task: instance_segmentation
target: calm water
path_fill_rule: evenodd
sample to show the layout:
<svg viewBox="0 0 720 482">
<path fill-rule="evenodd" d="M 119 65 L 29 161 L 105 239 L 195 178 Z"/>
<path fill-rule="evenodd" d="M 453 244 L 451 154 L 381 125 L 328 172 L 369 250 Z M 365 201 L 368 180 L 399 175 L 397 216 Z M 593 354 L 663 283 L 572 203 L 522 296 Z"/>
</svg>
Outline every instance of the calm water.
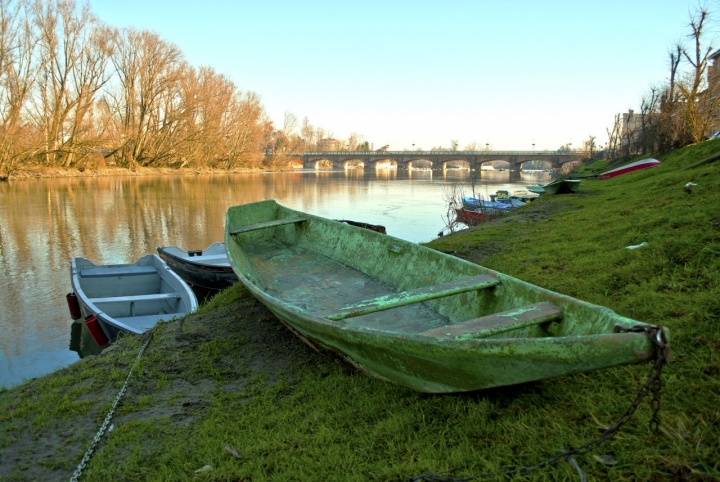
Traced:
<svg viewBox="0 0 720 482">
<path fill-rule="evenodd" d="M 432 240 L 445 225 L 446 203 L 443 195 L 453 186 L 460 186 L 469 194 L 468 171 L 399 171 L 349 170 L 344 171 L 309 171 L 200 176 L 56 179 L 7 183 L 0 182 L 0 268 L 4 281 L 0 295 L 0 386 L 10 386 L 26 379 L 42 375 L 77 361 L 78 353 L 69 350 L 72 326 L 64 296 L 70 291 L 69 266 L 72 257 L 83 256 L 98 264 L 133 262 L 144 254 L 155 253 L 156 246 L 175 245 L 183 249 L 202 249 L 223 238 L 224 216 L 229 206 L 272 198 L 288 207 L 329 218 L 346 219 L 384 225 L 389 235 L 415 242 Z M 483 172 L 479 191 L 483 194 L 502 189 L 512 190 L 551 180 L 547 173 L 512 173 L 506 172 Z"/>
</svg>

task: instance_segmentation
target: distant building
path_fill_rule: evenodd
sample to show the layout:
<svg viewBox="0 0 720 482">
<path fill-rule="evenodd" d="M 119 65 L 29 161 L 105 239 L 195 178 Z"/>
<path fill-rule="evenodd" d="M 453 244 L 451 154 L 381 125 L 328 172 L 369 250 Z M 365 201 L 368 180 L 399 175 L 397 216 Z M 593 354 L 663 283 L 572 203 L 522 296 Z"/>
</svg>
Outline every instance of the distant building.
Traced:
<svg viewBox="0 0 720 482">
<path fill-rule="evenodd" d="M 715 93 L 714 96 L 720 89 L 720 64 L 718 60 L 720 57 L 720 49 L 719 49 L 709 55 L 709 59 L 712 63 L 707 68 L 707 77 L 708 87 L 707 92 Z M 716 105 L 711 115 L 711 124 L 708 136 L 720 131 L 720 102 L 712 102 L 711 105 Z"/>
<path fill-rule="evenodd" d="M 318 150 L 326 152 L 329 151 L 336 151 L 341 150 L 342 145 L 342 141 L 336 139 L 330 138 L 327 138 L 318 140 Z"/>
<path fill-rule="evenodd" d="M 627 113 L 622 113 L 622 122 L 620 128 L 620 146 L 625 147 L 631 145 L 636 145 L 641 134 L 642 124 L 641 117 L 640 115 L 636 115 L 631 108 Z"/>
</svg>

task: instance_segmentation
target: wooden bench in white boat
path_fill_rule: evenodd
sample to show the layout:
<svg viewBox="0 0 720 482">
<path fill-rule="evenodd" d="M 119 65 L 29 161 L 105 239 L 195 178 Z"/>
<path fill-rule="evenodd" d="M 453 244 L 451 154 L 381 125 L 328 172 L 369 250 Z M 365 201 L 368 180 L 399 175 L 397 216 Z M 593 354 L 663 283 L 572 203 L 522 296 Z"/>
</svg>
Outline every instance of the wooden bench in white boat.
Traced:
<svg viewBox="0 0 720 482">
<path fill-rule="evenodd" d="M 94 298 L 89 298 L 89 301 L 96 303 L 119 302 L 127 302 L 146 301 L 168 299 L 176 299 L 180 298 L 180 295 L 176 293 L 159 293 L 157 294 L 149 294 L 125 296 Z"/>
<path fill-rule="evenodd" d="M 156 268 L 152 266 L 140 266 L 132 265 L 130 266 L 108 267 L 101 267 L 85 268 L 80 270 L 80 276 L 84 278 L 99 277 L 132 276 L 155 274 L 159 274 Z"/>
</svg>

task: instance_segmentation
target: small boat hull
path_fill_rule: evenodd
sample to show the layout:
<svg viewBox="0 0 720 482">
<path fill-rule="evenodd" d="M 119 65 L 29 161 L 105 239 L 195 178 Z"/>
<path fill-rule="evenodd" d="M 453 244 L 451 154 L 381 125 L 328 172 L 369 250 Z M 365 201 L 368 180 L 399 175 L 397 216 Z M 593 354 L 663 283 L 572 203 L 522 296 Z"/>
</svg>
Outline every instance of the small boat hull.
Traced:
<svg viewBox="0 0 720 482">
<path fill-rule="evenodd" d="M 184 251 L 175 246 L 164 246 L 156 248 L 159 256 L 166 264 L 188 284 L 212 290 L 222 290 L 237 282 L 237 277 L 233 271 L 227 259 L 224 241 L 211 244 L 206 250 Z"/>
<path fill-rule="evenodd" d="M 545 189 L 540 185 L 528 185 L 530 186 L 526 186 L 527 190 L 531 192 L 536 194 L 541 195 L 545 193 Z"/>
<path fill-rule="evenodd" d="M 475 226 L 491 220 L 496 219 L 501 216 L 498 214 L 494 214 L 478 211 L 469 210 L 461 209 L 455 209 L 456 217 L 456 221 L 464 224 L 470 226 Z"/>
<path fill-rule="evenodd" d="M 616 331 L 646 324 L 614 314 L 611 310 L 559 294 L 477 265 L 413 243 L 289 209 L 269 200 L 230 208 L 226 216 L 225 242 L 229 261 L 244 286 L 300 338 L 318 350 L 335 353 L 372 376 L 426 392 L 460 392 L 519 383 L 647 360 L 654 356 L 654 346 L 643 333 Z"/>
<path fill-rule="evenodd" d="M 600 179 L 608 179 L 631 172 L 639 170 L 646 169 L 658 166 L 662 163 L 655 159 L 645 159 L 643 160 L 628 164 L 606 172 L 600 175 Z"/>
<path fill-rule="evenodd" d="M 121 331 L 133 334 L 142 334 L 151 328 L 160 320 L 168 321 L 174 318 L 179 318 L 198 309 L 197 299 L 189 286 L 156 255 L 145 255 L 134 264 L 97 265 L 82 257 L 73 258 L 71 262 L 71 284 L 79 302 L 83 317 L 87 319 L 94 315 L 97 322 L 109 341 L 114 342 Z"/>
<path fill-rule="evenodd" d="M 547 184 L 543 186 L 545 193 L 550 194 L 570 194 L 578 192 L 580 186 L 581 180 L 559 179 Z"/>
</svg>

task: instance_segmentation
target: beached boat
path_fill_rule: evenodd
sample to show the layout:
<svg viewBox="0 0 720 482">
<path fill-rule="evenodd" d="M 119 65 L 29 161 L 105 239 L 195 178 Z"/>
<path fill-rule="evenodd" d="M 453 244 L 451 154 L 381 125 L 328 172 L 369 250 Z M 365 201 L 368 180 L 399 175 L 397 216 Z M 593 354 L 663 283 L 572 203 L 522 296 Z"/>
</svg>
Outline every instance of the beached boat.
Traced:
<svg viewBox="0 0 720 482">
<path fill-rule="evenodd" d="M 463 208 L 467 210 L 479 210 L 484 212 L 507 211 L 519 206 L 513 206 L 510 202 L 506 203 L 478 198 L 463 196 L 462 199 Z"/>
<path fill-rule="evenodd" d="M 576 193 L 579 189 L 580 184 L 582 180 L 572 179 L 558 179 L 542 186 L 546 194 L 561 194 Z"/>
<path fill-rule="evenodd" d="M 71 262 L 71 285 L 88 328 L 97 342 L 96 335 L 105 335 L 105 342 L 113 342 L 120 331 L 136 334 L 141 334 L 151 328 L 160 320 L 168 321 L 172 319 L 181 317 L 196 310 L 198 306 L 196 298 L 189 286 L 156 255 L 150 254 L 142 257 L 134 264 L 96 265 L 83 257 L 74 257 Z"/>
<path fill-rule="evenodd" d="M 538 198 L 540 194 L 526 190 L 519 190 L 513 191 L 510 197 L 514 199 L 517 199 L 526 203 Z"/>
<path fill-rule="evenodd" d="M 475 226 L 491 220 L 496 219 L 501 216 L 501 213 L 494 213 L 471 210 L 463 209 L 455 209 L 456 216 L 455 220 L 468 226 Z"/>
<path fill-rule="evenodd" d="M 528 185 L 530 186 L 526 186 L 526 189 L 531 192 L 536 194 L 541 195 L 545 193 L 543 186 L 539 185 Z"/>
<path fill-rule="evenodd" d="M 498 190 L 495 195 L 490 195 L 491 201 L 496 202 L 514 207 L 520 207 L 525 205 L 525 201 L 514 196 L 511 196 L 509 192 L 505 190 Z"/>
<path fill-rule="evenodd" d="M 655 167 L 661 164 L 661 162 L 655 159 L 646 159 L 628 164 L 606 172 L 600 175 L 600 179 L 607 179 L 638 170 L 640 170 Z"/>
<path fill-rule="evenodd" d="M 332 351 L 370 375 L 425 392 L 459 392 L 514 384 L 653 359 L 655 347 L 644 333 L 623 331 L 646 324 L 620 316 L 608 309 L 571 298 L 429 248 L 388 236 L 286 208 L 271 200 L 231 207 L 226 214 L 225 240 L 228 259 L 243 285 L 303 340 L 321 352 Z"/>
<path fill-rule="evenodd" d="M 224 242 L 215 242 L 204 250 L 184 251 L 175 246 L 164 246 L 156 248 L 161 259 L 188 284 L 212 290 L 222 290 L 237 282 L 237 277 L 233 271 L 227 259 Z"/>
</svg>

